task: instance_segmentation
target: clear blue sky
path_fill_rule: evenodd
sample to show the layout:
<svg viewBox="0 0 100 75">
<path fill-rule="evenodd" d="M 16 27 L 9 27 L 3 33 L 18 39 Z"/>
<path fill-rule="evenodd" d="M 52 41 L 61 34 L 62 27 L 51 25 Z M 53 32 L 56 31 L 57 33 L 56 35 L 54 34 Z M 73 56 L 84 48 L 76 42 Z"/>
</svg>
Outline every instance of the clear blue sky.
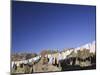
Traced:
<svg viewBox="0 0 100 75">
<path fill-rule="evenodd" d="M 79 46 L 95 40 L 95 27 L 96 21 L 95 23 L 96 7 L 94 6 L 88 6 L 78 5 L 60 4 L 41 3 L 31 2 L 27 2 L 13 1 L 12 4 L 12 51 L 15 52 L 37 52 L 37 53 L 44 49 L 55 49 L 57 48 L 61 50 L 64 48 L 71 48 Z"/>
</svg>

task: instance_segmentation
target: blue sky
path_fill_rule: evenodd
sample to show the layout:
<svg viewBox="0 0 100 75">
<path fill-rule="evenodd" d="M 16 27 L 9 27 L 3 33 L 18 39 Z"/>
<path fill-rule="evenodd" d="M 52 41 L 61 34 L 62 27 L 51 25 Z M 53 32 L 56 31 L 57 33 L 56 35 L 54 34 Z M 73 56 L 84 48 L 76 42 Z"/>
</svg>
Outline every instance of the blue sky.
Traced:
<svg viewBox="0 0 100 75">
<path fill-rule="evenodd" d="M 29 2 L 13 1 L 12 4 L 12 51 L 15 52 L 37 52 L 37 53 L 44 49 L 58 49 L 62 50 L 64 48 L 71 48 L 79 46 L 95 40 L 95 27 L 96 21 L 95 23 L 96 7 L 94 6 L 74 5 L 66 4 L 59 4 L 43 3 L 33 2 Z"/>
</svg>

